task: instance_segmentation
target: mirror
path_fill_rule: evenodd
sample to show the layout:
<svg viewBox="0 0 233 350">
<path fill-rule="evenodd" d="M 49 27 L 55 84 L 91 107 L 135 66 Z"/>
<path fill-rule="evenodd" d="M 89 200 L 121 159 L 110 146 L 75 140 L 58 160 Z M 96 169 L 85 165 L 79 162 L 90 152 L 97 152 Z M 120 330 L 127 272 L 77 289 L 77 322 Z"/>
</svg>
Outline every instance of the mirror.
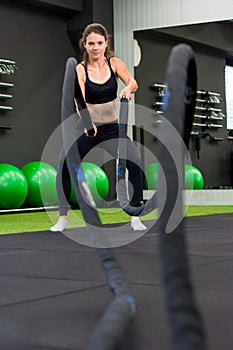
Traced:
<svg viewBox="0 0 233 350">
<path fill-rule="evenodd" d="M 226 63 L 233 66 L 233 43 L 232 39 L 233 27 L 233 20 L 221 21 L 152 29 L 136 31 L 134 33 L 134 39 L 136 40 L 141 52 L 141 59 L 139 63 L 135 68 L 135 77 L 139 84 L 139 89 L 136 95 L 136 103 L 150 107 L 156 112 L 159 111 L 161 91 L 156 88 L 154 84 L 160 85 L 164 84 L 167 62 L 172 47 L 181 42 L 189 44 L 192 48 L 194 52 L 197 66 L 198 82 L 198 95 L 194 123 L 192 132 L 193 136 L 190 145 L 190 153 L 193 164 L 202 171 L 205 181 L 205 188 L 228 188 L 233 186 L 233 161 L 232 140 L 228 139 L 229 133 L 227 124 L 226 111 L 225 72 Z M 143 116 L 137 116 L 139 125 L 143 125 Z M 148 140 L 150 144 L 154 140 Z"/>
</svg>

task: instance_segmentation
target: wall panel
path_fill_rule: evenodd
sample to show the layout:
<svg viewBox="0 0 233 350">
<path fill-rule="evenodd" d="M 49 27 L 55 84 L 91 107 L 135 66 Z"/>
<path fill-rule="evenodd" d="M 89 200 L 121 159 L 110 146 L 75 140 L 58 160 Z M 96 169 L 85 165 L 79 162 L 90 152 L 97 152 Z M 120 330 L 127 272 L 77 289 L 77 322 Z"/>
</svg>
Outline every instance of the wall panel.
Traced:
<svg viewBox="0 0 233 350">
<path fill-rule="evenodd" d="M 233 18 L 233 9 L 232 0 L 225 0 L 221 1 L 215 0 L 194 0 L 131 0 L 114 0 L 113 9 L 114 7 L 114 33 L 115 49 L 117 56 L 125 61 L 130 71 L 133 72 L 133 31 L 136 30 L 172 26 L 186 24 L 205 22 L 229 19 Z"/>
<path fill-rule="evenodd" d="M 233 18 L 233 5 L 232 0 L 224 0 L 220 1 L 216 0 L 155 0 L 114 0 L 114 29 L 115 51 L 117 55 L 124 61 L 134 76 L 134 56 L 133 47 L 134 31 L 147 30 L 145 29 L 171 27 L 185 25 L 189 24 L 213 22 L 227 20 Z M 224 170 L 225 174 L 221 174 L 222 165 L 220 163 L 229 164 L 229 145 L 226 140 L 221 149 L 215 145 L 211 148 L 211 152 L 213 151 L 216 160 L 211 163 L 212 169 L 209 167 L 207 176 L 208 180 L 207 182 L 209 186 L 229 185 L 230 180 L 229 175 L 229 168 Z M 142 105 L 149 106 L 145 99 L 149 98 L 149 91 L 142 89 L 146 80 L 150 81 L 150 75 L 154 79 L 153 74 L 165 76 L 160 71 L 164 64 L 162 55 L 158 48 L 154 53 L 149 46 L 144 55 L 150 58 L 150 64 L 144 65 L 145 69 L 141 72 L 140 85 L 143 94 L 139 90 L 137 96 L 137 102 Z M 199 64 L 199 70 L 204 69 L 198 73 L 204 78 L 207 67 L 203 67 Z M 212 158 L 206 146 L 205 151 L 209 154 L 206 157 L 202 149 L 202 160 Z M 137 117 L 131 114 L 129 122 L 134 124 Z M 220 67 L 218 71 L 220 73 L 219 82 L 222 77 L 223 68 Z M 212 86 L 206 88 L 211 90 L 216 85 L 213 81 Z M 229 40 L 229 47 L 232 41 L 225 37 L 223 40 Z M 208 66 L 208 58 L 203 60 Z M 153 69 L 157 65 L 159 65 L 159 70 Z M 222 94 L 225 87 L 220 87 Z M 198 166 L 203 167 L 196 159 Z M 224 67 L 224 57 L 221 62 Z M 214 79 L 218 79 L 216 73 Z M 143 123 L 146 122 L 144 118 Z M 161 76 L 161 82 L 163 81 Z"/>
</svg>

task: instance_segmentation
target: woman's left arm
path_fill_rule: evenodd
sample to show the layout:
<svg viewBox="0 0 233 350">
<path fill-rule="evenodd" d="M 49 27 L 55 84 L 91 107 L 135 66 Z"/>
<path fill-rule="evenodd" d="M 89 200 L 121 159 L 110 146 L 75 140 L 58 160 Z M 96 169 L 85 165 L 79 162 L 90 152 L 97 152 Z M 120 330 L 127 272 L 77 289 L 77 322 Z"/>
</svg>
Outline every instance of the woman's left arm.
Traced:
<svg viewBox="0 0 233 350">
<path fill-rule="evenodd" d="M 114 57 L 115 74 L 120 78 L 125 85 L 125 86 L 121 91 L 119 95 L 120 100 L 124 95 L 129 101 L 131 99 L 132 95 L 132 93 L 134 93 L 137 91 L 138 87 L 138 85 L 136 81 L 132 76 L 128 70 L 124 62 L 119 59 Z"/>
</svg>

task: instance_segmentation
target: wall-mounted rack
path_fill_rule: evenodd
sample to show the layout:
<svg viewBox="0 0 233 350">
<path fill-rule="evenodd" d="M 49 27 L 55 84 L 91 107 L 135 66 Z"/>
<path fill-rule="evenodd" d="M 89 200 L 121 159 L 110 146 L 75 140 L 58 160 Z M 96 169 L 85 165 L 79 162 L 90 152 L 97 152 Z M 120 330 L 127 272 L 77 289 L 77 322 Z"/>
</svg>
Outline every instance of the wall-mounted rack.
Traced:
<svg viewBox="0 0 233 350">
<path fill-rule="evenodd" d="M 0 58 L 0 74 L 8 74 L 6 75 L 11 74 L 13 74 L 15 72 L 16 68 L 16 62 L 12 60 Z"/>
<path fill-rule="evenodd" d="M 208 128 L 206 127 L 211 128 L 222 128 L 223 126 L 223 125 L 208 123 L 210 124 L 203 123 L 199 123 L 195 122 L 194 121 L 193 126 L 198 126 Z"/>
<path fill-rule="evenodd" d="M 1 76 L 13 74 L 17 68 L 16 66 L 16 62 L 15 61 L 3 58 L 0 58 L 0 78 L 1 80 Z M 0 100 L 2 101 L 7 100 L 5 101 L 12 99 L 13 97 L 12 93 L 7 93 L 7 89 L 15 87 L 13 83 L 9 82 L 0 81 Z M 12 111 L 13 107 L 6 105 L 5 102 L 0 102 L 0 114 L 1 112 Z"/>
<path fill-rule="evenodd" d="M 196 113 L 194 115 L 193 129 L 195 130 L 201 128 L 202 133 L 209 128 L 221 128 L 224 126 L 219 123 L 224 120 L 225 116 L 222 111 L 222 110 L 219 106 L 222 99 L 219 93 L 210 91 L 202 90 L 197 90 L 196 105 L 195 109 Z M 163 113 L 162 108 L 163 102 L 163 98 L 166 89 L 166 85 L 158 83 L 155 83 L 150 86 L 155 92 L 155 100 L 152 104 L 152 107 L 155 109 L 156 113 Z"/>
</svg>

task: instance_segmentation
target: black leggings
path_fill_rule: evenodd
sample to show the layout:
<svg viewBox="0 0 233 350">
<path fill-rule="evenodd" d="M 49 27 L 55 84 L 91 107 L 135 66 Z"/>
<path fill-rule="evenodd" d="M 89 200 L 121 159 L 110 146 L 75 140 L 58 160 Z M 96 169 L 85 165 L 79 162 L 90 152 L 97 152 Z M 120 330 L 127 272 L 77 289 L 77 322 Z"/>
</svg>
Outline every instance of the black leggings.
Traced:
<svg viewBox="0 0 233 350">
<path fill-rule="evenodd" d="M 77 124 L 77 145 L 81 160 L 82 159 L 97 146 L 108 152 L 112 157 L 116 159 L 118 158 L 119 126 L 117 122 L 115 122 L 97 125 L 97 135 L 94 137 L 87 137 L 83 132 L 84 128 L 81 118 Z M 127 144 L 127 156 L 126 167 L 128 171 L 128 178 L 133 187 L 133 191 L 130 191 L 130 185 L 129 188 L 130 205 L 137 206 L 141 204 L 142 198 L 143 180 L 140 160 L 137 149 L 133 142 L 128 137 Z M 57 178 L 56 184 L 57 186 L 58 203 L 60 215 L 67 215 L 71 190 L 71 181 L 65 157 L 64 149 L 62 148 L 60 153 L 58 165 Z"/>
</svg>

